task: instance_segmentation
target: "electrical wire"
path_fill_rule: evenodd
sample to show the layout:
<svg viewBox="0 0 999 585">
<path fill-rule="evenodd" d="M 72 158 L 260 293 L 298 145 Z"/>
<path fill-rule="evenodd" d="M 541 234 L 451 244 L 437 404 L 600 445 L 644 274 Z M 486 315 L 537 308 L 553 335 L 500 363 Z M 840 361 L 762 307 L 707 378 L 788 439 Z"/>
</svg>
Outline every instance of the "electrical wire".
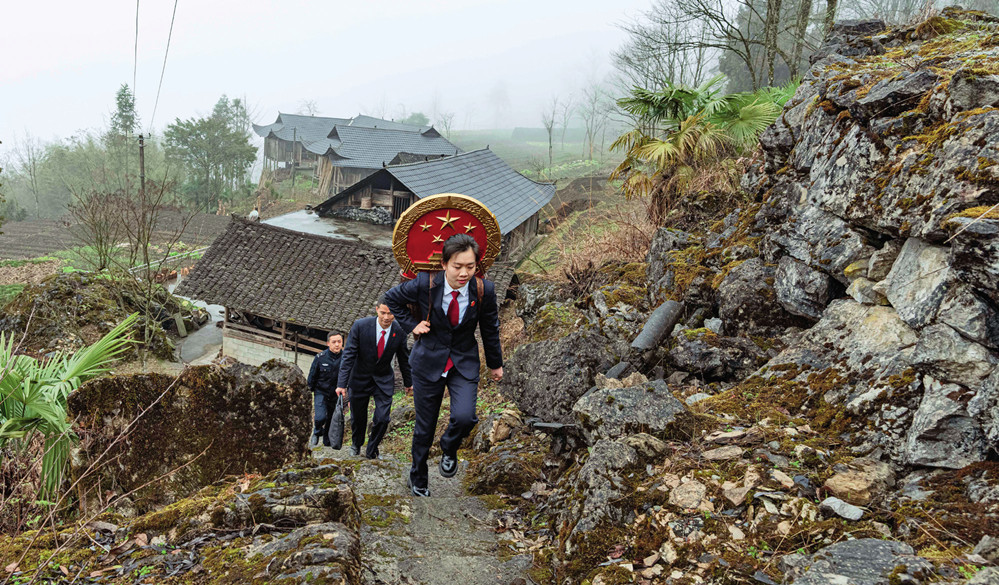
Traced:
<svg viewBox="0 0 999 585">
<path fill-rule="evenodd" d="M 172 37 L 172 32 L 175 20 L 177 5 L 179 0 L 175 0 L 165 52 L 158 87 L 151 118 L 149 124 L 149 131 L 151 132 L 153 128 L 153 123 L 158 105 L 158 101 L 160 97 L 170 45 Z"/>
<path fill-rule="evenodd" d="M 134 97 L 136 93 L 137 65 L 138 33 L 139 35 L 139 4 L 140 0 L 136 0 L 135 36 L 133 62 L 133 84 L 132 86 L 133 100 L 134 105 Z"/>
</svg>

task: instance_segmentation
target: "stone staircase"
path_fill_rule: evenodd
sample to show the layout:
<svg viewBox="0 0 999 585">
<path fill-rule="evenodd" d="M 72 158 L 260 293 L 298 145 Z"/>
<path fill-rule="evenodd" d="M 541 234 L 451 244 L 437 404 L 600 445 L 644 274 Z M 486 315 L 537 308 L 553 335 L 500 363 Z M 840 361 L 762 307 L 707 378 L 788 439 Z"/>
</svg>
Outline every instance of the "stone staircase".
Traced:
<svg viewBox="0 0 999 585">
<path fill-rule="evenodd" d="M 445 479 L 431 465 L 429 486 L 432 498 L 412 497 L 405 483 L 410 465 L 389 455 L 384 460 L 351 459 L 346 446 L 340 451 L 327 448 L 313 450 L 316 459 L 337 459 L 356 468 L 353 486 L 362 515 L 361 540 L 364 585 L 506 585 L 531 583 L 527 575 L 533 560 L 531 555 L 516 554 L 493 529 L 498 525 L 496 513 L 481 498 L 464 494 L 461 483 L 468 465 L 463 461 L 455 478 Z"/>
</svg>

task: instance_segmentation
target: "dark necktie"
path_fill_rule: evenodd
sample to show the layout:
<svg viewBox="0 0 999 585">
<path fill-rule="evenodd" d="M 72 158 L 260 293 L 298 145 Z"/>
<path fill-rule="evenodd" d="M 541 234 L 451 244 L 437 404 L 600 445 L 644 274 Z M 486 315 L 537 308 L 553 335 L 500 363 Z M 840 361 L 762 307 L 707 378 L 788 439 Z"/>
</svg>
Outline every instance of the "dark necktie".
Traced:
<svg viewBox="0 0 999 585">
<path fill-rule="evenodd" d="M 382 356 L 384 351 L 385 343 L 385 335 L 386 333 L 383 329 L 377 345 L 377 356 L 379 360 Z"/>
<path fill-rule="evenodd" d="M 452 300 L 449 305 L 447 314 L 452 327 L 456 327 L 459 323 L 459 312 L 460 314 L 458 299 L 459 291 L 452 291 Z M 453 362 L 449 355 L 444 371 L 446 374 L 453 366 Z"/>
</svg>

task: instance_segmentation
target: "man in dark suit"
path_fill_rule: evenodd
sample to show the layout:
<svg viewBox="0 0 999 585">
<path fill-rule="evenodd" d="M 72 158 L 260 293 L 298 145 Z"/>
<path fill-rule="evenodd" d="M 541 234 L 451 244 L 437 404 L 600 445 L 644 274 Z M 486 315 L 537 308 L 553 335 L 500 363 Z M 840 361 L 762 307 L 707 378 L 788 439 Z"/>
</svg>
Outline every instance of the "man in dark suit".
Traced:
<svg viewBox="0 0 999 585">
<path fill-rule="evenodd" d="M 338 377 L 342 355 L 343 337 L 339 332 L 332 331 L 327 334 L 328 349 L 323 351 L 314 358 L 307 380 L 308 387 L 314 393 L 314 430 L 310 442 L 310 447 L 316 447 L 321 438 L 325 446 L 330 446 L 328 431 L 335 407 L 332 399 L 334 390 L 338 385 Z"/>
<path fill-rule="evenodd" d="M 407 341 L 408 334 L 394 321 L 394 316 L 381 298 L 376 305 L 377 316 L 364 318 L 355 321 L 350 330 L 340 363 L 339 384 L 335 393 L 348 397 L 350 406 L 352 438 L 351 455 L 358 455 L 365 439 L 369 399 L 373 397 L 375 402 L 375 410 L 366 453 L 368 459 L 378 458 L 378 447 L 388 427 L 395 381 L 391 360 L 395 356 L 407 390 L 411 390 L 412 382 Z"/>
<path fill-rule="evenodd" d="M 443 477 L 453 477 L 457 470 L 457 452 L 461 443 L 478 421 L 475 412 L 480 363 L 475 328 L 479 328 L 483 342 L 487 365 L 495 381 L 503 377 L 502 354 L 499 336 L 498 306 L 493 282 L 475 277 L 480 248 L 474 238 L 465 234 L 451 236 L 444 244 L 442 254 L 442 273 L 419 273 L 417 278 L 394 287 L 385 294 L 385 301 L 405 331 L 420 335 L 412 350 L 414 397 L 416 416 L 412 445 L 412 465 L 408 484 L 415 496 L 429 496 L 427 459 L 435 432 L 445 388 L 450 391 L 451 411 L 449 425 L 440 441 L 443 454 L 438 468 Z M 421 322 L 406 309 L 408 304 L 418 305 L 420 316 L 428 316 Z"/>
</svg>

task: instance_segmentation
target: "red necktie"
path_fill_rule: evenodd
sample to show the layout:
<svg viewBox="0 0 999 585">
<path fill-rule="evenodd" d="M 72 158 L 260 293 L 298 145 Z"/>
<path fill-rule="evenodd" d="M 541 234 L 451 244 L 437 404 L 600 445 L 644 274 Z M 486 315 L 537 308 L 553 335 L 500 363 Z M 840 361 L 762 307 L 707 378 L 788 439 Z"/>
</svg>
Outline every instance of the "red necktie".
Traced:
<svg viewBox="0 0 999 585">
<path fill-rule="evenodd" d="M 459 323 L 459 312 L 460 314 L 458 299 L 460 292 L 458 291 L 452 291 L 452 300 L 449 305 L 447 314 L 452 327 L 456 327 Z M 453 366 L 452 360 L 449 355 L 444 372 L 448 372 Z"/>
<path fill-rule="evenodd" d="M 385 345 L 385 335 L 386 333 L 383 329 L 377 345 L 377 356 L 379 360 L 382 357 Z"/>
</svg>

